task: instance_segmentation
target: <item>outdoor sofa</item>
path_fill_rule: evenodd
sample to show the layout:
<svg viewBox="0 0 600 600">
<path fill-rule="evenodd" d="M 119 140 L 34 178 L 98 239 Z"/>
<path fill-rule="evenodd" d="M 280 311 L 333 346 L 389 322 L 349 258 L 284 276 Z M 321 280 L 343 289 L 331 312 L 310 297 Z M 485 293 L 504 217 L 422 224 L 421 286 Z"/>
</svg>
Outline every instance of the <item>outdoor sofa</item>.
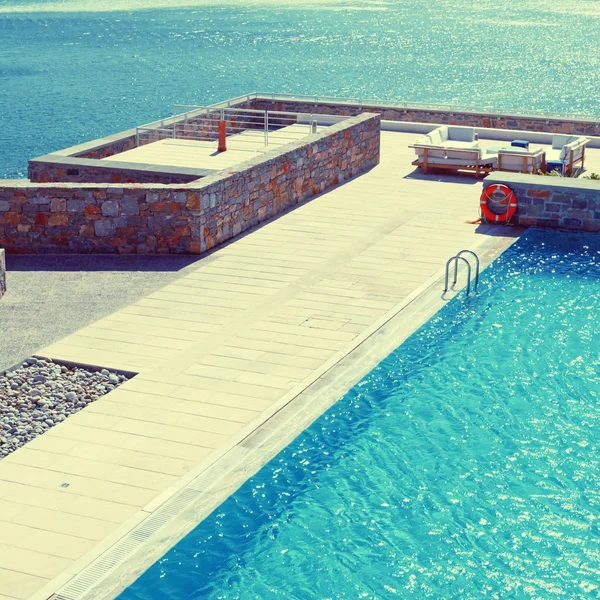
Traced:
<svg viewBox="0 0 600 600">
<path fill-rule="evenodd" d="M 546 151 L 546 162 L 551 164 L 547 166 L 558 166 L 562 172 L 563 175 L 568 176 L 572 175 L 574 167 L 577 163 L 581 163 L 581 169 L 584 165 L 585 155 L 585 149 L 590 140 L 588 138 L 562 134 L 555 134 L 552 139 L 552 148 Z"/>
<path fill-rule="evenodd" d="M 507 147 L 499 149 L 498 154 L 497 167 L 498 171 L 506 171 L 537 174 L 539 171 L 546 172 L 546 156 L 545 151 L 541 148 L 533 148 L 530 150 L 520 147 Z"/>
<path fill-rule="evenodd" d="M 423 173 L 427 173 L 429 168 L 442 169 L 454 171 L 473 171 L 478 177 L 480 173 L 487 174 L 495 168 L 497 160 L 497 155 L 486 153 L 480 146 L 475 134 L 474 128 L 457 126 L 443 126 L 438 128 L 421 138 L 410 147 L 416 151 L 417 159 L 411 164 L 422 168 Z"/>
</svg>

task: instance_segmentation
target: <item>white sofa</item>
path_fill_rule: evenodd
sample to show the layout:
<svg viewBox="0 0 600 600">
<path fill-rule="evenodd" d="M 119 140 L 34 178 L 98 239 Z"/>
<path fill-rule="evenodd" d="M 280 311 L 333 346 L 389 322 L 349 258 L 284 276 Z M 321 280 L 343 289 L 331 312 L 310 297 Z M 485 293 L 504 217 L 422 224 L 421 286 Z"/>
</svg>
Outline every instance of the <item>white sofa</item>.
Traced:
<svg viewBox="0 0 600 600">
<path fill-rule="evenodd" d="M 507 171 L 525 173 L 537 173 L 540 171 L 545 172 L 546 168 L 546 154 L 542 148 L 533 148 L 529 150 L 519 147 L 508 147 L 498 150 L 497 170 L 502 171 Z"/>
<path fill-rule="evenodd" d="M 474 171 L 477 177 L 480 173 L 488 173 L 495 168 L 497 158 L 496 154 L 488 154 L 480 147 L 479 142 L 476 138 L 474 128 L 457 126 L 443 126 L 438 128 L 421 138 L 410 147 L 414 149 L 417 155 L 416 160 L 411 164 L 422 168 L 423 172 L 427 173 L 429 168 L 444 169 L 456 171 L 461 170 Z"/>
<path fill-rule="evenodd" d="M 567 175 L 571 175 L 575 164 L 580 162 L 583 169 L 585 157 L 585 147 L 590 141 L 588 138 L 562 134 L 557 134 L 552 136 L 552 148 L 546 151 L 546 161 L 560 162 L 562 165 L 562 174 Z"/>
</svg>

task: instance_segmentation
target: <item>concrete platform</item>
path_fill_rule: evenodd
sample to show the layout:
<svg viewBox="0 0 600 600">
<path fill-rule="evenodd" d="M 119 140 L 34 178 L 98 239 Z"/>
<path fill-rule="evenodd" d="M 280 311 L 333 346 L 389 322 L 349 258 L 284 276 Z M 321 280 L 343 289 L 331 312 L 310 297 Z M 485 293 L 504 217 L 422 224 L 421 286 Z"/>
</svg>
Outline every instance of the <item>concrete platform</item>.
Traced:
<svg viewBox="0 0 600 600">
<path fill-rule="evenodd" d="M 49 357 L 140 372 L 138 376 L 0 462 L 0 599 L 47 598 L 98 554 L 156 510 L 164 500 L 262 426 L 274 413 L 293 400 L 391 317 L 402 313 L 408 302 L 418 303 L 418 293 L 436 281 L 447 259 L 462 248 L 500 250 L 514 242 L 514 229 L 476 225 L 481 183 L 474 178 L 431 174 L 425 177 L 412 168 L 413 152 L 407 148 L 419 135 L 382 132 L 382 163 L 366 175 L 346 183 L 226 246 L 194 264 L 182 278 L 38 352 Z M 413 330 L 420 323 L 410 320 L 404 326 Z"/>
<path fill-rule="evenodd" d="M 91 255 L 8 255 L 7 292 L 0 302 L 0 373 L 35 353 L 40 348 L 50 344 L 114 312 L 131 304 L 183 276 L 198 258 L 194 256 Z"/>
<path fill-rule="evenodd" d="M 305 124 L 294 124 L 268 134 L 268 145 L 265 145 L 265 136 L 263 130 L 250 130 L 227 137 L 227 152 L 217 152 L 217 141 L 203 141 L 180 139 L 166 139 L 144 145 L 122 153 L 110 156 L 104 160 L 144 164 L 213 169 L 226 169 L 249 159 L 252 154 L 263 152 L 273 148 L 302 138 L 309 134 L 309 126 Z"/>
</svg>

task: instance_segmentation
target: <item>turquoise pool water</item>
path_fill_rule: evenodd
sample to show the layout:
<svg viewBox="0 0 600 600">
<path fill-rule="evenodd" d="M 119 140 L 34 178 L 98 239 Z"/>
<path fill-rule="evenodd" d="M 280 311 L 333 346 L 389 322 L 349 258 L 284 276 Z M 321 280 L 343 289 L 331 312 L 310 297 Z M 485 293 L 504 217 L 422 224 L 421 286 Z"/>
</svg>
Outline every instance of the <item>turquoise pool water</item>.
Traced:
<svg viewBox="0 0 600 600">
<path fill-rule="evenodd" d="M 248 599 L 453 598 L 598 598 L 600 577 L 600 265 L 600 237 L 531 230 L 483 273 L 479 294 L 466 300 L 460 295 L 403 344 L 120 596 L 120 600 Z"/>
<path fill-rule="evenodd" d="M 0 0 L 0 177 L 26 177 L 27 159 L 170 115 L 174 103 L 203 104 L 254 91 L 350 96 L 394 101 L 425 102 L 561 113 L 582 112 L 598 115 L 600 91 L 600 2 L 596 0 L 405 0 Z"/>
</svg>

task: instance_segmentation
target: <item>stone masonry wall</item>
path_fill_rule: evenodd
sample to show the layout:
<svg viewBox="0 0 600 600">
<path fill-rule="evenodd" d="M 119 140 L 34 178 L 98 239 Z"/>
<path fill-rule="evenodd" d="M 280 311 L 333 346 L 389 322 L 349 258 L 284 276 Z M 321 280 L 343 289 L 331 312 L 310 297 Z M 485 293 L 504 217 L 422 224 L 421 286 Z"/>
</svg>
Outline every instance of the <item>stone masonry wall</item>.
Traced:
<svg viewBox="0 0 600 600">
<path fill-rule="evenodd" d="M 215 172 L 211 170 L 183 169 L 150 166 L 146 170 L 142 164 L 137 168 L 132 164 L 84 159 L 79 160 L 57 155 L 49 155 L 38 159 L 29 161 L 28 176 L 31 182 L 42 183 L 70 182 L 81 183 L 156 183 L 169 184 L 188 183 Z M 91 164 L 82 164 L 83 161 Z M 173 172 L 165 172 L 169 170 Z"/>
<path fill-rule="evenodd" d="M 161 185 L 157 184 L 32 183 L 27 181 L 0 183 L 0 246 L 17 253 L 113 252 L 128 253 L 201 253 L 278 214 L 340 183 L 369 170 L 379 162 L 380 136 L 380 116 L 367 114 L 346 120 L 316 134 L 257 156 L 238 166 L 235 172 L 222 172 L 188 184 Z"/>
<path fill-rule="evenodd" d="M 228 104 L 230 108 L 237 108 L 346 116 L 354 116 L 367 112 L 379 114 L 385 120 L 469 126 L 485 128 L 510 129 L 528 131 L 600 136 L 600 122 L 558 118 L 506 115 L 436 109 L 412 109 L 399 106 L 371 106 L 367 105 L 286 100 L 274 100 L 255 98 Z M 68 156 L 95 159 L 102 159 L 136 147 L 135 129 L 84 145 L 91 148 L 75 151 Z M 220 117 L 220 109 L 216 108 L 204 116 L 190 117 L 185 123 L 180 120 L 175 124 L 177 138 L 197 139 L 201 138 L 216 139 L 217 135 L 216 123 Z M 164 131 L 140 131 L 140 145 L 172 137 L 173 124 L 166 123 L 163 127 Z M 237 114 L 229 112 L 227 117 L 229 133 L 244 120 L 249 120 L 241 113 Z M 277 120 L 277 116 L 271 115 L 270 124 L 284 126 L 290 124 L 288 117 Z M 249 124 L 245 128 L 253 128 Z"/>
<path fill-rule="evenodd" d="M 497 172 L 486 177 L 483 182 L 484 189 L 490 185 L 500 183 L 507 185 L 515 193 L 517 201 L 517 211 L 512 221 L 519 225 L 596 232 L 600 232 L 600 181 L 552 177 L 514 173 Z"/>
<path fill-rule="evenodd" d="M 5 250 L 0 248 L 0 300 L 6 291 L 6 273 L 5 254 Z"/>
<path fill-rule="evenodd" d="M 84 151 L 73 155 L 83 158 L 98 159 L 104 158 L 127 151 L 136 147 L 136 139 L 135 135 L 128 135 L 120 139 L 116 139 L 99 147 Z"/>
<path fill-rule="evenodd" d="M 266 110 L 350 116 L 366 112 L 378 113 L 383 120 L 455 125 L 487 128 L 510 129 L 556 133 L 575 134 L 600 136 L 600 122 L 540 117 L 528 117 L 457 111 L 457 112 L 440 109 L 420 110 L 398 107 L 365 106 L 357 104 L 317 103 L 280 100 L 270 100 L 258 98 L 238 104 L 239 107 Z"/>
</svg>

